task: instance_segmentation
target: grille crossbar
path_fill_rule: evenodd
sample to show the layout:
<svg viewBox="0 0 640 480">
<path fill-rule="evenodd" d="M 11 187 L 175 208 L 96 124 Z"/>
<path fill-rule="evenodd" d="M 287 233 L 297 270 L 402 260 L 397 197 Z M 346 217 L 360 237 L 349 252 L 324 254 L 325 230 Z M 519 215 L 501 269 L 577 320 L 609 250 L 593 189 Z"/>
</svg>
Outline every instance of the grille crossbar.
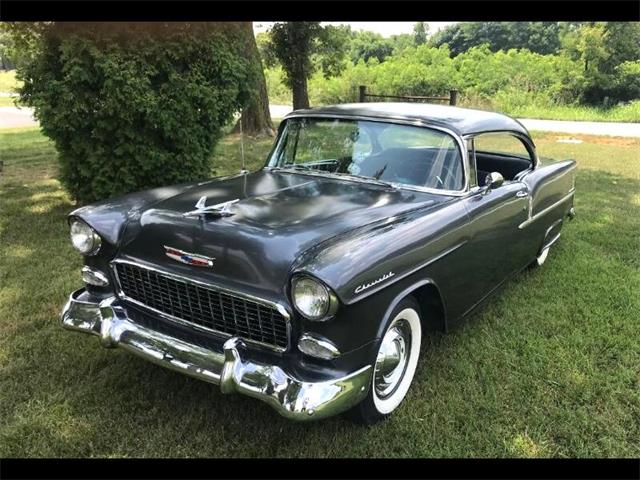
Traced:
<svg viewBox="0 0 640 480">
<path fill-rule="evenodd" d="M 288 345 L 288 331 L 286 317 L 274 306 L 266 305 L 243 297 L 234 295 L 129 263 L 114 263 L 121 290 L 125 297 L 145 306 L 180 320 L 188 322 L 213 331 L 231 336 L 238 336 L 246 340 L 274 347 L 280 350 L 286 349 Z"/>
</svg>

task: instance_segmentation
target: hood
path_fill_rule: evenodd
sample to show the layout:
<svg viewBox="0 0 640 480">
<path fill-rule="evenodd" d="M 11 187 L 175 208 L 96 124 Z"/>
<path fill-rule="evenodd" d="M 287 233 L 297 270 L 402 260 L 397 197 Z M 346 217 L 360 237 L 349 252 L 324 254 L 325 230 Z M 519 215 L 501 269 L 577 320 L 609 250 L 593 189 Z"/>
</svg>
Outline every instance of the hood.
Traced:
<svg viewBox="0 0 640 480">
<path fill-rule="evenodd" d="M 119 258 L 134 259 L 179 274 L 269 298 L 281 298 L 284 293 L 290 270 L 295 260 L 308 249 L 359 227 L 389 218 L 404 212 L 434 205 L 448 197 L 320 176 L 263 170 L 255 173 L 200 183 L 182 193 L 161 201 L 142 211 L 128 224 L 119 252 Z M 229 216 L 202 215 L 185 217 L 183 213 L 194 210 L 197 202 L 205 195 L 207 206 L 237 200 L 229 209 L 234 214 Z M 200 267 L 183 264 L 165 255 L 165 246 L 214 259 L 211 267 Z"/>
</svg>

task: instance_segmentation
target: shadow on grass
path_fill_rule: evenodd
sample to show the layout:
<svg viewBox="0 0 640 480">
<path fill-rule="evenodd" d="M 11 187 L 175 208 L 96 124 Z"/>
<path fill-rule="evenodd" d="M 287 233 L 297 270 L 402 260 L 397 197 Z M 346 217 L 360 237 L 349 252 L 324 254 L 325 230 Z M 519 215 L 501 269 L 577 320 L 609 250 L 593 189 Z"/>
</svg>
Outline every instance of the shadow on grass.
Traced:
<svg viewBox="0 0 640 480">
<path fill-rule="evenodd" d="M 594 255 L 612 256 L 637 269 L 639 208 L 633 197 L 640 191 L 640 182 L 601 171 L 579 171 L 576 199 L 577 219 L 563 228 L 563 239 L 543 270 L 522 274 L 508 284 L 461 328 L 446 336 L 431 334 L 425 339 L 419 371 L 406 402 L 391 419 L 369 429 L 356 426 L 339 417 L 303 425 L 284 420 L 267 405 L 248 397 L 222 395 L 217 387 L 163 369 L 120 351 L 103 350 L 96 338 L 61 330 L 57 316 L 68 294 L 80 284 L 78 272 L 81 261 L 69 244 L 65 217 L 73 206 L 55 181 L 47 180 L 28 185 L 7 185 L 0 193 L 0 257 L 4 266 L 0 275 L 5 293 L 0 293 L 0 358 L 7 359 L 0 369 L 0 453 L 4 456 L 327 456 L 496 455 L 519 454 L 498 443 L 512 422 L 519 426 L 523 419 L 504 418 L 505 401 L 518 404 L 521 386 L 502 385 L 503 378 L 479 372 L 474 361 L 492 362 L 492 349 L 527 345 L 525 335 L 533 331 L 542 336 L 547 325 L 530 323 L 526 310 L 527 296 L 545 277 L 557 275 L 561 269 L 571 269 L 574 256 Z M 503 353 L 496 366 L 529 372 L 516 351 Z M 548 453 L 523 431 L 513 433 L 512 445 L 524 444 L 528 452 Z M 488 419 L 501 422 L 494 432 L 489 421 L 484 432 L 476 425 Z M 525 310 L 522 317 L 513 314 L 512 305 L 517 302 Z M 568 396 L 562 408 L 574 408 Z M 39 252 L 25 255 L 10 252 Z"/>
</svg>

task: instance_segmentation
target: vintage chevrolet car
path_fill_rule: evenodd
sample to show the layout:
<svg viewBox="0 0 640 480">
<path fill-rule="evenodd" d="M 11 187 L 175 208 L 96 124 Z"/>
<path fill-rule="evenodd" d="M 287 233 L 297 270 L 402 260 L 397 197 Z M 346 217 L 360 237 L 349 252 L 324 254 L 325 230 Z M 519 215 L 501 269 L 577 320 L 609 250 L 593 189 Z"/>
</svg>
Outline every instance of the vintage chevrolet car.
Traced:
<svg viewBox="0 0 640 480">
<path fill-rule="evenodd" d="M 528 132 L 518 121 L 500 114 L 452 107 L 418 104 L 364 103 L 295 111 L 285 117 L 265 166 L 259 171 L 135 193 L 79 208 L 69 215 L 72 245 L 84 255 L 83 288 L 72 293 L 62 313 L 62 327 L 99 336 L 104 347 L 118 347 L 150 361 L 220 386 L 223 393 L 239 392 L 265 401 L 286 417 L 297 420 L 318 419 L 347 411 L 357 420 L 370 424 L 391 414 L 406 396 L 418 363 L 423 332 L 428 329 L 447 330 L 468 315 L 506 280 L 524 268 L 543 264 L 566 219 L 573 218 L 575 161 L 540 161 Z"/>
</svg>

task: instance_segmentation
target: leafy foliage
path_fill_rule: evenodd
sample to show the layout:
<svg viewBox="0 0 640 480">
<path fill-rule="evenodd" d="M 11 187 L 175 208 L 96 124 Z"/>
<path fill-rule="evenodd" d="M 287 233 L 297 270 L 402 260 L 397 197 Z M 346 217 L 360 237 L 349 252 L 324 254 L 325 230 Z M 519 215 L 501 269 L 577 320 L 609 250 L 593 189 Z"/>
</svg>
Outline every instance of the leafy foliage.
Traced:
<svg viewBox="0 0 640 480">
<path fill-rule="evenodd" d="M 232 25 L 208 24 L 55 24 L 42 25 L 38 37 L 21 30 L 16 31 L 17 42 L 29 39 L 31 47 L 18 65 L 18 76 L 25 82 L 20 92 L 22 101 L 34 108 L 44 133 L 54 141 L 59 155 L 61 180 L 73 197 L 81 202 L 87 202 L 132 191 L 191 180 L 208 176 L 212 152 L 221 135 L 221 127 L 229 122 L 248 96 L 246 89 L 255 73 L 241 53 L 242 40 Z"/>
<path fill-rule="evenodd" d="M 305 108 L 309 106 L 307 87 L 307 81 L 311 74 L 319 68 L 326 77 L 338 75 L 343 70 L 344 45 L 348 36 L 348 30 L 330 26 L 321 27 L 320 22 L 278 22 L 273 25 L 269 32 L 269 40 L 265 47 L 271 52 L 266 55 L 277 58 L 283 68 L 285 84 L 293 90 L 293 102 L 294 108 Z"/>
<path fill-rule="evenodd" d="M 435 46 L 448 45 L 453 56 L 463 53 L 476 46 L 487 44 L 491 51 L 525 48 L 533 52 L 543 54 L 556 53 L 560 48 L 559 34 L 561 27 L 558 22 L 462 22 L 448 26 L 436 33 L 429 41 Z"/>
<path fill-rule="evenodd" d="M 386 39 L 371 32 L 353 32 L 351 38 L 351 60 L 339 76 L 327 79 L 315 73 L 309 81 L 311 104 L 322 104 L 357 101 L 359 85 L 366 85 L 371 93 L 404 95 L 447 95 L 450 88 L 459 89 L 461 105 L 498 110 L 509 113 L 539 111 L 563 106 L 576 107 L 583 105 L 595 106 L 599 116 L 609 116 L 603 109 L 616 106 L 622 117 L 633 121 L 640 97 L 640 23 L 577 23 L 547 24 L 538 22 L 520 24 L 521 30 L 512 38 L 505 35 L 516 28 L 507 22 L 495 22 L 477 31 L 492 40 L 465 49 L 463 53 L 453 55 L 448 42 L 436 47 L 438 33 L 423 45 L 415 46 L 412 34 Z M 525 44 L 526 36 L 538 46 L 554 32 L 557 42 L 548 40 L 547 45 L 560 45 L 559 53 L 541 53 L 525 48 L 495 48 L 500 45 Z M 280 89 L 274 71 L 269 88 Z M 615 105 L 620 102 L 631 102 L 629 108 Z M 465 24 L 449 31 L 464 32 Z"/>
<path fill-rule="evenodd" d="M 350 41 L 350 57 L 353 63 L 357 63 L 361 59 L 365 62 L 372 58 L 374 58 L 381 62 L 391 55 L 394 47 L 392 41 L 383 37 L 379 34 L 369 31 L 362 31 L 360 32 L 353 32 Z"/>
<path fill-rule="evenodd" d="M 639 97 L 638 80 L 632 76 L 634 63 L 640 62 L 640 23 L 595 22 L 590 24 L 578 25 L 573 25 L 562 38 L 563 45 L 568 55 L 573 59 L 580 62 L 583 67 L 580 100 L 587 104 L 601 104 L 607 106 L 618 101 L 632 100 Z"/>
<path fill-rule="evenodd" d="M 428 30 L 428 26 L 426 26 L 424 22 L 417 22 L 414 26 L 413 32 L 414 34 L 414 42 L 416 46 L 419 46 L 425 44 L 427 40 Z"/>
</svg>

